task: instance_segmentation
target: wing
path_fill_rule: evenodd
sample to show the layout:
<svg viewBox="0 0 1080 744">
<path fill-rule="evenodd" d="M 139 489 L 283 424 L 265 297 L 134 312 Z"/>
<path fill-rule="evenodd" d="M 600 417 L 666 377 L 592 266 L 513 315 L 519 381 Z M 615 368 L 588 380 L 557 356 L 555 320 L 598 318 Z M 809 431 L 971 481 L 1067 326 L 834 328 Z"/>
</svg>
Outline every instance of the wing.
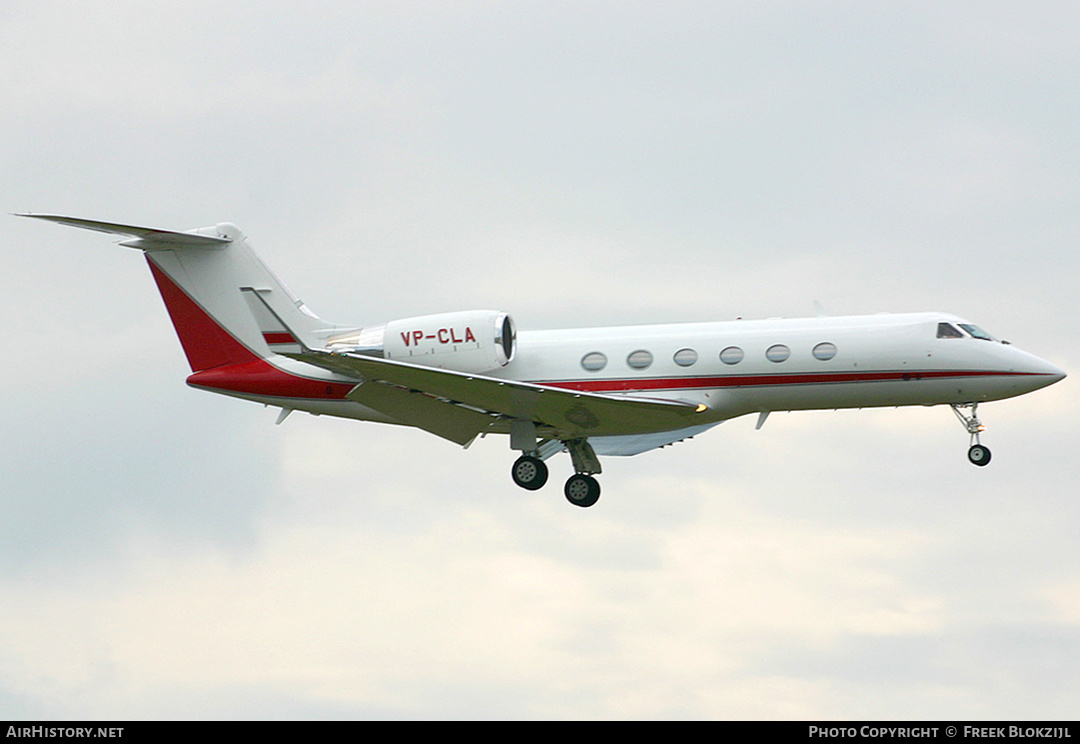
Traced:
<svg viewBox="0 0 1080 744">
<path fill-rule="evenodd" d="M 508 431 L 508 420 L 517 419 L 536 423 L 541 436 L 564 440 L 591 437 L 641 434 L 682 429 L 702 423 L 699 417 L 706 407 L 680 401 L 635 398 L 565 390 L 546 386 L 427 367 L 364 356 L 307 350 L 285 355 L 326 369 L 359 379 L 360 383 L 347 395 L 350 399 L 390 415 L 405 424 L 412 425 L 461 444 L 468 444 L 478 433 Z"/>
</svg>

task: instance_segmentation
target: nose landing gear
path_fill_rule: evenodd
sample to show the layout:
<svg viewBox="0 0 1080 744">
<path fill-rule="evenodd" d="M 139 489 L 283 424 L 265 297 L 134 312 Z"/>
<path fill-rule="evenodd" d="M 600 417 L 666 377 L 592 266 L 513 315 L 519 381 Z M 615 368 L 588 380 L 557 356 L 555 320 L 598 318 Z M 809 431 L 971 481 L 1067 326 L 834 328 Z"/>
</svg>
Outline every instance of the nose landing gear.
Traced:
<svg viewBox="0 0 1080 744">
<path fill-rule="evenodd" d="M 970 434 L 970 444 L 968 452 L 968 458 L 971 463 L 980 467 L 988 464 L 991 459 L 991 453 L 989 448 L 980 443 L 980 433 L 984 431 L 985 427 L 977 417 L 977 402 L 968 404 L 951 404 L 951 408 Z M 970 407 L 971 411 L 970 416 L 965 414 L 961 409 Z"/>
</svg>

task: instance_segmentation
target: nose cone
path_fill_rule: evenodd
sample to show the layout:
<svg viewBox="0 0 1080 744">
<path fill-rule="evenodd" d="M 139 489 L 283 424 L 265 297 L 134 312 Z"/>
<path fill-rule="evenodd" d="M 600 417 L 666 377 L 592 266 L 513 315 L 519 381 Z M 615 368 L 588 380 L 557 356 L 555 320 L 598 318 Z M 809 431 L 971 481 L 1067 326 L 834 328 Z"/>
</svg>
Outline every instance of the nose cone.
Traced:
<svg viewBox="0 0 1080 744">
<path fill-rule="evenodd" d="M 1032 390 L 1049 386 L 1065 378 L 1067 374 L 1064 370 L 1045 360 L 1030 354 L 1026 354 L 1027 360 L 1017 371 L 1030 376 Z"/>
<path fill-rule="evenodd" d="M 1049 380 L 1047 384 L 1053 384 L 1063 379 L 1068 375 L 1065 371 L 1051 364 L 1047 363 L 1047 367 L 1049 368 L 1048 376 Z"/>
</svg>

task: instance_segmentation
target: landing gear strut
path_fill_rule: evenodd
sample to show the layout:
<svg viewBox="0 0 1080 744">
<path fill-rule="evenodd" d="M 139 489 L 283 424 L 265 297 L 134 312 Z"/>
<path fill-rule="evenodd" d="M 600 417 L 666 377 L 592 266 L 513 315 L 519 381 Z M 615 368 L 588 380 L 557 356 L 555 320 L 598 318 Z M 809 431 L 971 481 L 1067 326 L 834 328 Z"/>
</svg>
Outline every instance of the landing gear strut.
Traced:
<svg viewBox="0 0 1080 744">
<path fill-rule="evenodd" d="M 600 495 L 600 485 L 593 476 L 601 472 L 601 465 L 593 449 L 584 438 L 571 440 L 546 440 L 538 445 L 532 431 L 524 431 L 522 439 L 514 443 L 522 446 L 523 453 L 514 463 L 511 470 L 512 479 L 519 487 L 529 490 L 538 490 L 544 486 L 548 478 L 548 469 L 544 462 L 547 457 L 564 448 L 570 453 L 575 472 L 565 483 L 564 493 L 568 501 L 575 506 L 588 507 L 596 503 Z"/>
<path fill-rule="evenodd" d="M 563 440 L 563 444 L 570 453 L 575 472 L 567 481 L 564 488 L 564 494 L 570 503 L 580 507 L 590 507 L 596 503 L 600 495 L 600 485 L 592 476 L 601 472 L 601 465 L 593 449 L 586 439 Z"/>
<path fill-rule="evenodd" d="M 980 433 L 986 429 L 977 416 L 977 402 L 968 404 L 951 404 L 951 408 L 970 434 L 970 446 L 968 452 L 968 458 L 971 463 L 980 467 L 988 464 L 991 459 L 991 453 L 989 448 L 980 443 Z M 961 409 L 970 407 L 971 411 L 970 416 L 965 414 Z"/>
</svg>

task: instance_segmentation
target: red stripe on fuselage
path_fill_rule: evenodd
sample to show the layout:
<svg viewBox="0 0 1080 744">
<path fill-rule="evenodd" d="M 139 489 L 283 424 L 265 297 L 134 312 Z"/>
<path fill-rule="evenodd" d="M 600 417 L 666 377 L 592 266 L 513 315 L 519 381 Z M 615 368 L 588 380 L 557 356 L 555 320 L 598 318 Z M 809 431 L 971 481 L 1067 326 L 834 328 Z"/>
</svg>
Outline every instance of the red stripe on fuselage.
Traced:
<svg viewBox="0 0 1080 744">
<path fill-rule="evenodd" d="M 943 371 L 930 371 L 908 372 L 892 371 L 853 373 L 849 372 L 835 373 L 781 374 L 763 375 L 733 375 L 702 377 L 689 377 L 558 381 L 547 381 L 536 384 L 585 392 L 612 392 L 689 389 L 706 389 L 761 386 L 786 386 L 870 382 L 999 376 L 1029 376 L 1033 373 L 978 370 L 955 370 Z"/>
</svg>

